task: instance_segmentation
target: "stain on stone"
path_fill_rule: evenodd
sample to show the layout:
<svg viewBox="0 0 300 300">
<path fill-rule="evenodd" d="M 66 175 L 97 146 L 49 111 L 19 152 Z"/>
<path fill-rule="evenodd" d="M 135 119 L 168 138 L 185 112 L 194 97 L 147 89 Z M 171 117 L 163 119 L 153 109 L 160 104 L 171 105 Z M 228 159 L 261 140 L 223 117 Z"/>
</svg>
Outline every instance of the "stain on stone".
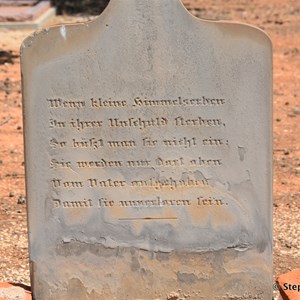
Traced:
<svg viewBox="0 0 300 300">
<path fill-rule="evenodd" d="M 96 243 L 95 244 L 72 240 L 70 239 L 66 244 L 63 240 L 62 242 L 57 244 L 56 251 L 57 254 L 61 256 L 67 257 L 68 256 L 79 256 L 83 254 L 85 252 L 89 252 L 97 256 L 106 257 L 116 256 L 118 252 L 118 249 L 111 249 L 100 244 Z"/>
<path fill-rule="evenodd" d="M 177 272 L 177 276 L 178 280 L 179 281 L 183 283 L 186 283 L 190 284 L 195 283 L 198 279 L 198 278 L 195 274 L 191 273 L 185 273 Z"/>
<path fill-rule="evenodd" d="M 246 152 L 246 149 L 244 147 L 240 146 L 238 146 L 238 154 L 239 152 L 240 161 L 244 161 Z"/>
<path fill-rule="evenodd" d="M 140 264 L 137 258 L 137 257 L 132 256 L 131 265 L 131 269 L 132 271 L 136 271 L 140 269 Z"/>
<path fill-rule="evenodd" d="M 62 290 L 58 289 L 53 291 L 51 298 L 47 298 L 50 299 L 71 299 L 90 300 L 101 299 L 101 295 L 94 290 L 93 290 L 89 292 L 87 288 L 84 286 L 80 279 L 76 278 L 71 278 L 73 279 L 70 279 L 66 288 L 66 289 Z"/>
<path fill-rule="evenodd" d="M 143 277 L 151 277 L 149 276 L 153 277 L 153 272 L 151 272 L 151 271 L 144 268 L 141 268 L 141 273 Z"/>
<path fill-rule="evenodd" d="M 164 261 L 166 261 L 170 259 L 170 255 L 169 253 L 161 252 L 157 252 L 156 255 L 156 259 L 161 262 Z"/>
</svg>

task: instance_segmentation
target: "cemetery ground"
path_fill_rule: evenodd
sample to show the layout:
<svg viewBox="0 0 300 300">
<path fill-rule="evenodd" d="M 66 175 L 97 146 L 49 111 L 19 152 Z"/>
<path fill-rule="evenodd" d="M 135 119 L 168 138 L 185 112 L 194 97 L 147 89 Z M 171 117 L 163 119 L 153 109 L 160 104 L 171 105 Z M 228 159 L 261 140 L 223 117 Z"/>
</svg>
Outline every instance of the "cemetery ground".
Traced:
<svg viewBox="0 0 300 300">
<path fill-rule="evenodd" d="M 273 251 L 274 263 L 274 279 L 279 275 L 293 269 L 300 268 L 300 80 L 300 2 L 296 0 L 285 1 L 279 0 L 183 0 L 186 7 L 195 15 L 205 19 L 238 21 L 255 25 L 265 30 L 272 39 L 274 54 L 274 117 L 274 151 L 273 155 L 274 167 L 274 247 Z M 0 33 L 0 281 L 29 284 L 29 277 L 26 212 L 25 184 L 23 146 L 22 104 L 19 47 L 23 39 L 32 32 L 28 31 L 9 31 L 1 28 Z M 88 17 L 76 17 L 58 16 L 52 22 L 53 24 L 62 22 L 81 21 Z"/>
</svg>

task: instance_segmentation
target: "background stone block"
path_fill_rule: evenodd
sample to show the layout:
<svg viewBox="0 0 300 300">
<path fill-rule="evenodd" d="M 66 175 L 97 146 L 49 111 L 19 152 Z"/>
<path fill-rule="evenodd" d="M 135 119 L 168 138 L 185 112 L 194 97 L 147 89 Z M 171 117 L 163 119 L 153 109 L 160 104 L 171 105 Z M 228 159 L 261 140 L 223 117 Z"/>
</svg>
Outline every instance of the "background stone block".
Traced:
<svg viewBox="0 0 300 300">
<path fill-rule="evenodd" d="M 272 299 L 271 247 L 272 241 L 271 163 L 272 153 L 271 131 L 272 69 L 271 43 L 263 32 L 250 26 L 228 23 L 207 22 L 192 17 L 177 0 L 156 1 L 132 0 L 128 1 L 112 1 L 102 15 L 94 22 L 73 26 L 59 26 L 45 30 L 26 39 L 22 47 L 22 59 L 28 211 L 30 235 L 30 256 L 32 268 L 34 296 L 39 299 L 171 299 L 176 293 L 193 299 Z"/>
</svg>

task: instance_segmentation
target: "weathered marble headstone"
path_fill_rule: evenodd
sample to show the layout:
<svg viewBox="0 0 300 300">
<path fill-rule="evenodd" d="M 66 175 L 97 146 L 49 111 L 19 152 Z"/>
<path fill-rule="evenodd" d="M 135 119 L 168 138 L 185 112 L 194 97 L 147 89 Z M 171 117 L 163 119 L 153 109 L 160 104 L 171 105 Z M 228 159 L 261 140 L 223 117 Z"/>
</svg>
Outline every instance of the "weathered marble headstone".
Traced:
<svg viewBox="0 0 300 300">
<path fill-rule="evenodd" d="M 21 47 L 24 105 L 26 168 L 31 271 L 34 298 L 38 300 L 57 299 L 258 299 L 270 300 L 272 296 L 271 246 L 272 242 L 271 216 L 271 126 L 272 64 L 270 39 L 261 31 L 246 25 L 198 20 L 187 12 L 179 0 L 112 0 L 103 14 L 93 22 L 79 25 L 59 26 L 44 30 L 26 39 Z"/>
</svg>

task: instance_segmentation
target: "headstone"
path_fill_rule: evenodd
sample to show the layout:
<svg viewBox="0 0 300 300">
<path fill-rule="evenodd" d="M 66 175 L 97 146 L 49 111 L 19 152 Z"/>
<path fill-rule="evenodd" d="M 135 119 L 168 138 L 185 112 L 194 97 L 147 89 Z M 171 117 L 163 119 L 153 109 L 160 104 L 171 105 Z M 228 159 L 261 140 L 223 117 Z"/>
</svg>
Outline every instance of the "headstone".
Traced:
<svg viewBox="0 0 300 300">
<path fill-rule="evenodd" d="M 26 168 L 31 272 L 34 299 L 170 299 L 272 299 L 272 260 L 271 149 L 272 52 L 269 38 L 259 29 L 246 25 L 198 20 L 187 12 L 179 0 L 113 0 L 99 18 L 90 23 L 50 28 L 28 37 L 21 46 L 23 85 Z"/>
</svg>

